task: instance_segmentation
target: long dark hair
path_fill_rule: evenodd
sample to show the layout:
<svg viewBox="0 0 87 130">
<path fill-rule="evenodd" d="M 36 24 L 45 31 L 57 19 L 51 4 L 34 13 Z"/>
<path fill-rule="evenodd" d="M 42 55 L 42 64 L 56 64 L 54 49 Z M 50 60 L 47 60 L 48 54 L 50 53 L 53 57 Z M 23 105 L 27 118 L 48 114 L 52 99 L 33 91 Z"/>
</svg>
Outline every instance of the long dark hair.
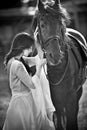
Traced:
<svg viewBox="0 0 87 130">
<path fill-rule="evenodd" d="M 34 40 L 33 36 L 32 36 L 29 34 L 25 32 L 21 32 L 23 33 L 19 33 L 13 38 L 10 50 L 8 53 L 8 55 L 7 53 L 4 60 L 4 64 L 7 65 L 8 62 L 11 58 L 21 54 L 23 50 L 29 48 L 33 45 L 34 45 Z"/>
</svg>

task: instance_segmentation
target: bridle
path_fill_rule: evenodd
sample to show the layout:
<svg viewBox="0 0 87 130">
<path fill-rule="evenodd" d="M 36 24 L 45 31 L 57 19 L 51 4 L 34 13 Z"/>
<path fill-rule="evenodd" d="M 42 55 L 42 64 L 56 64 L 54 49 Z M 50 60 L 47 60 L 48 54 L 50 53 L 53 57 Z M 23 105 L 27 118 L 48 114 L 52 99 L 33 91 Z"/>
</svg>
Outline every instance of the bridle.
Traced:
<svg viewBox="0 0 87 130">
<path fill-rule="evenodd" d="M 54 39 L 59 40 L 60 39 L 58 35 L 52 36 L 50 36 L 44 43 L 43 40 L 41 32 L 40 24 L 39 20 L 40 22 L 40 13 L 38 9 L 37 20 L 37 24 L 39 32 L 37 33 L 39 33 L 39 37 L 40 43 L 42 47 L 43 50 L 45 50 L 44 44 L 45 45 L 46 45 L 50 42 L 49 41 Z M 59 14 L 58 16 L 59 12 L 58 12 L 51 7 L 47 4 L 46 4 L 44 8 L 45 8 L 45 14 L 49 14 L 53 17 L 57 19 L 59 18 Z M 40 39 L 41 39 L 41 40 L 40 41 Z"/>
<path fill-rule="evenodd" d="M 40 44 L 43 52 L 46 57 L 47 57 L 47 52 L 45 48 L 48 46 L 49 46 L 50 42 L 50 41 L 55 40 L 56 40 L 60 43 L 59 41 L 61 40 L 60 37 L 61 36 L 55 35 L 51 36 L 47 38 L 48 39 L 44 41 L 42 36 L 40 24 L 39 19 L 40 13 L 38 11 L 37 20 L 38 32 L 38 36 L 37 36 Z M 59 47 L 61 46 L 60 44 Z M 61 54 L 61 49 L 60 52 Z M 58 64 L 59 64 L 59 63 L 58 62 Z M 56 65 L 57 65 L 57 64 L 56 63 Z M 55 65 L 54 64 L 54 66 L 55 66 Z"/>
</svg>

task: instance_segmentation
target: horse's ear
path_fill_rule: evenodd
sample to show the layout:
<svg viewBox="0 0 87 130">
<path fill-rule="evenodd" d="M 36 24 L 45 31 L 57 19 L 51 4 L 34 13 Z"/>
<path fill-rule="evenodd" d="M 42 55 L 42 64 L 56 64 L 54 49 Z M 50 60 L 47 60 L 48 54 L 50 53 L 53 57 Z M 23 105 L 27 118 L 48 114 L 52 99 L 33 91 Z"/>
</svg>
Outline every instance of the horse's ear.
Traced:
<svg viewBox="0 0 87 130">
<path fill-rule="evenodd" d="M 55 5 L 53 6 L 59 8 L 60 3 L 61 5 L 60 0 L 55 0 Z"/>
<path fill-rule="evenodd" d="M 53 6 L 54 9 L 57 10 L 59 9 L 60 5 L 61 5 L 60 0 L 55 0 L 55 4 Z"/>
<path fill-rule="evenodd" d="M 55 0 L 56 5 L 57 4 L 60 4 L 60 0 Z"/>
<path fill-rule="evenodd" d="M 38 8 L 40 12 L 43 10 L 44 10 L 44 6 L 42 2 L 40 1 L 42 0 L 39 0 L 38 4 Z"/>
</svg>

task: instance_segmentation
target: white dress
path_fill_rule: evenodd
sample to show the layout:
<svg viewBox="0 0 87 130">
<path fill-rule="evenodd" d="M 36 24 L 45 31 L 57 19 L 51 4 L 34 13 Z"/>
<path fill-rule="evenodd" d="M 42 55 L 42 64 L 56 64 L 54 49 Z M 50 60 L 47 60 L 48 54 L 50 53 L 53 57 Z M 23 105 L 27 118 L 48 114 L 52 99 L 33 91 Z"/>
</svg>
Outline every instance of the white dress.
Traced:
<svg viewBox="0 0 87 130">
<path fill-rule="evenodd" d="M 36 116 L 37 111 L 35 110 L 37 110 L 34 102 L 32 94 L 31 89 L 35 88 L 32 83 L 31 84 L 32 79 L 27 72 L 25 67 L 24 66 L 20 61 L 13 59 L 9 62 L 9 67 L 8 67 L 10 71 L 8 72 L 10 73 L 9 76 L 9 80 L 10 86 L 12 93 L 11 101 L 10 101 L 6 116 L 6 118 L 3 128 L 3 130 L 38 130 L 38 126 L 36 121 L 37 121 Z M 34 76 L 36 80 L 39 80 L 37 76 L 35 74 Z"/>
<path fill-rule="evenodd" d="M 36 103 L 38 111 L 37 115 L 38 119 L 37 117 L 39 125 L 39 126 L 41 130 L 55 130 L 54 126 L 53 121 L 49 119 L 47 115 L 54 112 L 55 110 L 55 109 L 52 103 L 50 94 L 49 83 L 44 72 L 44 70 L 42 67 L 41 71 L 40 80 L 37 81 L 35 78 L 37 77 L 33 77 L 32 80 L 36 88 L 35 90 L 33 89 L 31 90 L 33 95 L 33 98 Z M 35 61 L 36 65 L 38 61 L 39 64 L 40 60 L 40 59 L 38 55 L 37 55 L 34 60 L 33 65 Z"/>
<path fill-rule="evenodd" d="M 34 87 L 30 81 L 31 81 L 31 79 L 26 70 L 26 69 L 23 64 L 18 61 L 13 59 L 10 64 L 9 66 L 10 74 L 9 78 L 11 91 L 12 91 L 12 97 L 7 111 L 6 118 L 3 128 L 3 130 L 55 130 L 53 123 L 53 122 L 48 119 L 47 114 L 44 97 L 43 94 L 41 86 L 40 80 L 35 74 L 32 78 L 33 84 L 35 85 L 35 89 L 32 88 Z"/>
</svg>

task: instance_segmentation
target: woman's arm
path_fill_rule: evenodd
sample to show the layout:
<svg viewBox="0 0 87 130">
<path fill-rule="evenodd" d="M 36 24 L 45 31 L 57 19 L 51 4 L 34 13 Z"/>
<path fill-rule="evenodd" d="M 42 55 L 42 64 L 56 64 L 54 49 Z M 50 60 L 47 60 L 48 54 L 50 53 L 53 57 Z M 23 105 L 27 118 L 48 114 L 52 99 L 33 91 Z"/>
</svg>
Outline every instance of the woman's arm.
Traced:
<svg viewBox="0 0 87 130">
<path fill-rule="evenodd" d="M 28 73 L 24 65 L 19 61 L 15 61 L 13 68 L 13 70 L 16 65 L 16 68 L 15 73 L 20 80 L 28 87 L 32 89 L 36 88 L 35 87 L 32 81 L 32 78 Z M 32 77 L 36 77 L 34 78 L 37 79 L 37 82 L 39 80 L 41 69 L 44 64 L 46 64 L 46 59 L 41 60 L 38 64 L 37 62 L 36 69 L 36 74 Z"/>
<path fill-rule="evenodd" d="M 23 56 L 22 58 L 24 59 L 25 63 L 29 65 L 30 67 L 36 65 L 36 60 L 35 59 L 37 58 L 33 57 L 27 57 Z"/>
<path fill-rule="evenodd" d="M 25 67 L 20 61 L 16 61 L 17 63 L 16 72 L 15 73 L 17 76 L 21 81 L 22 82 L 29 88 L 34 89 L 35 89 L 35 87 L 32 81 L 32 78 L 28 73 Z"/>
<path fill-rule="evenodd" d="M 28 64 L 30 67 L 36 65 L 36 74 L 39 78 L 40 76 L 40 75 L 42 67 L 43 66 L 46 64 L 46 59 L 44 58 L 45 59 L 40 59 L 38 56 L 38 55 L 34 57 L 27 57 L 23 56 L 23 58 L 27 65 Z"/>
</svg>

